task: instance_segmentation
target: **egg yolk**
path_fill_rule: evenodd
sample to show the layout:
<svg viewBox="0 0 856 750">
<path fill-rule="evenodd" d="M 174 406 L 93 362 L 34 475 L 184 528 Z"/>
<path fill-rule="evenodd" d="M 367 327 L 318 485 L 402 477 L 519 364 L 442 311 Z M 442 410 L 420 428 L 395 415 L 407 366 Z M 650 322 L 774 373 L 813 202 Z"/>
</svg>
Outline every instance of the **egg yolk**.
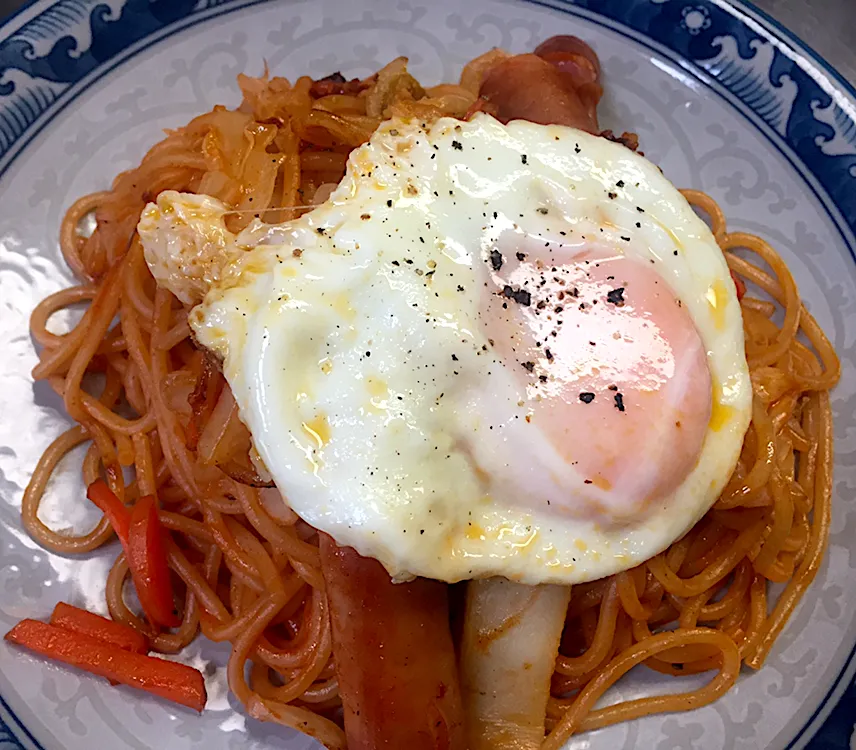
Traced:
<svg viewBox="0 0 856 750">
<path fill-rule="evenodd" d="M 637 516 L 653 503 L 660 503 L 683 482 L 698 460 L 711 416 L 711 379 L 703 343 L 687 310 L 649 262 L 599 247 L 566 245 L 517 236 L 491 251 L 492 284 L 486 286 L 481 318 L 495 351 L 525 384 L 530 412 L 526 420 L 549 441 L 566 464 L 581 478 L 579 494 L 569 493 L 565 507 L 552 509 L 578 514 L 588 508 L 619 523 Z"/>
</svg>

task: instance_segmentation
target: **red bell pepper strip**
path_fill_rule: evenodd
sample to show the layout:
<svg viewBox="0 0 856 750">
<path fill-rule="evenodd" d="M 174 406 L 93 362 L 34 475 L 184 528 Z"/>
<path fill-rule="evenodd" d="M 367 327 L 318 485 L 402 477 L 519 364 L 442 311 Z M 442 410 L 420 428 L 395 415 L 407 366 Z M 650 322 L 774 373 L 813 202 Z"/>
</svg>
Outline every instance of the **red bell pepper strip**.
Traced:
<svg viewBox="0 0 856 750">
<path fill-rule="evenodd" d="M 733 271 L 730 271 L 731 277 L 735 285 L 736 289 L 737 297 L 738 301 L 742 301 L 742 300 L 745 295 L 747 290 L 745 282 Z"/>
<path fill-rule="evenodd" d="M 166 532 L 160 523 L 154 496 L 142 496 L 132 508 L 126 507 L 101 479 L 92 482 L 87 491 L 88 498 L 104 512 L 123 546 L 140 603 L 148 619 L 155 625 L 165 627 L 177 627 L 180 623 L 175 607 L 167 560 Z"/>
<path fill-rule="evenodd" d="M 132 509 L 130 515 L 130 523 L 126 553 L 139 599 L 144 611 L 153 623 L 167 627 L 177 627 L 181 621 L 176 612 L 167 558 L 165 532 L 161 525 L 154 496 L 144 496 L 139 499 Z"/>
<path fill-rule="evenodd" d="M 130 516 L 129 510 L 109 488 L 103 480 L 97 479 L 87 489 L 87 498 L 103 512 L 123 546 L 127 547 Z"/>
</svg>

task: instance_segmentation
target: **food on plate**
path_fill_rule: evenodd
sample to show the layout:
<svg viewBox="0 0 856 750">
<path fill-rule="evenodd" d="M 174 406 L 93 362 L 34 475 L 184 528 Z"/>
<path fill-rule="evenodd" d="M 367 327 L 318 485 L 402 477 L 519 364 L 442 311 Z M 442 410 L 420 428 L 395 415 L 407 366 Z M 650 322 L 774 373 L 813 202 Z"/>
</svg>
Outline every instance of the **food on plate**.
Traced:
<svg viewBox="0 0 856 750">
<path fill-rule="evenodd" d="M 127 626 L 98 615 L 59 601 L 52 613 L 49 624 L 64 630 L 84 634 L 114 645 L 129 651 L 143 654 L 148 653 L 149 649 L 148 641 L 143 634 Z"/>
<path fill-rule="evenodd" d="M 321 560 L 327 586 L 336 656 L 336 667 L 349 748 L 404 747 L 464 747 L 462 706 L 455 656 L 449 625 L 449 608 L 446 587 L 442 582 L 422 578 L 407 584 L 395 584 L 381 564 L 374 560 L 362 558 L 354 549 L 337 545 L 330 536 L 322 535 L 320 539 Z M 396 661 L 390 654 L 404 656 Z"/>
<path fill-rule="evenodd" d="M 742 663 L 757 669 L 818 569 L 828 535 L 831 495 L 831 417 L 828 392 L 839 376 L 836 353 L 802 304 L 788 267 L 762 238 L 728 230 L 720 207 L 705 193 L 678 190 L 638 150 L 636 135 L 600 130 L 596 110 L 604 85 L 594 50 L 575 37 L 553 37 L 529 55 L 490 51 L 466 65 L 459 83 L 423 88 L 399 58 L 368 79 L 239 77 L 245 100 L 236 111 L 219 107 L 171 133 L 107 191 L 79 199 L 62 223 L 61 248 L 82 284 L 49 296 L 32 314 L 33 336 L 43 349 L 33 376 L 54 386 L 77 425 L 53 442 L 35 471 L 23 503 L 24 526 L 48 550 L 88 554 L 116 535 L 124 547 L 106 582 L 111 619 L 145 639 L 130 648 L 95 620 L 25 621 L 6 637 L 32 649 L 120 682 L 142 686 L 154 659 L 139 649 L 176 654 L 198 634 L 232 644 L 228 684 L 253 717 L 298 728 L 331 748 L 559 748 L 571 734 L 653 713 L 692 709 L 715 700 L 735 683 Z M 51 531 L 37 516 L 48 479 L 65 453 L 88 439 L 83 481 L 105 518 L 87 535 Z M 670 676 L 712 672 L 711 682 L 683 693 L 594 707 L 606 690 L 639 663 Z M 81 301 L 90 303 L 79 325 L 64 335 L 47 329 L 54 312 Z M 197 680 L 185 673 L 166 697 L 201 709 Z M 135 662 L 117 673 L 103 669 L 105 648 Z M 139 611 L 122 594 L 129 577 L 139 597 Z M 94 211 L 97 228 L 85 237 L 78 224 Z M 775 604 L 767 601 L 769 582 L 785 584 Z M 56 649 L 57 628 L 74 645 Z"/>
<path fill-rule="evenodd" d="M 504 127 L 488 114 L 477 114 L 468 122 L 443 117 L 430 124 L 393 117 L 351 156 L 346 175 L 324 205 L 285 225 L 257 223 L 235 236 L 225 227 L 229 207 L 211 198 L 165 191 L 142 214 L 138 232 L 157 283 L 194 306 L 188 320 L 196 342 L 218 359 L 263 468 L 302 519 L 385 566 L 398 581 L 419 575 L 449 582 L 500 575 L 525 583 L 576 583 L 604 577 L 647 560 L 680 536 L 706 512 L 732 473 L 750 417 L 751 395 L 739 307 L 724 256 L 706 225 L 654 165 L 620 145 L 579 131 L 518 121 Z M 200 262 L 212 285 L 185 269 Z"/>
<path fill-rule="evenodd" d="M 112 682 L 140 689 L 197 711 L 202 711 L 207 701 L 203 673 L 186 665 L 152 657 L 126 648 L 95 636 L 69 630 L 63 627 L 26 618 L 17 624 L 5 635 L 6 640 L 42 655 L 106 678 Z"/>
</svg>

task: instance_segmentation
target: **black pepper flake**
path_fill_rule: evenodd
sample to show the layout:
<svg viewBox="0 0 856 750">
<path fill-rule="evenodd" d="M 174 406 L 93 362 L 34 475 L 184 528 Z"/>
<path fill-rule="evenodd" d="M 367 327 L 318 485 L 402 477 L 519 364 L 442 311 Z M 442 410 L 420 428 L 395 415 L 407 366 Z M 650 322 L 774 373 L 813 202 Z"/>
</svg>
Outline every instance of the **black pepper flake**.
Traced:
<svg viewBox="0 0 856 750">
<path fill-rule="evenodd" d="M 617 197 L 617 193 L 610 191 L 609 193 L 608 191 L 608 196 L 610 199 L 614 199 Z"/>
<path fill-rule="evenodd" d="M 579 395 L 579 400 L 586 404 L 589 404 L 595 400 L 595 394 L 591 392 L 581 392 Z"/>
<path fill-rule="evenodd" d="M 636 222 L 636 228 L 641 228 L 641 222 Z"/>
<path fill-rule="evenodd" d="M 607 293 L 607 301 L 617 306 L 623 306 L 625 302 L 623 295 L 624 291 L 624 287 L 619 287 Z"/>
<path fill-rule="evenodd" d="M 581 151 L 579 144 L 575 144 L 575 150 L 574 148 L 575 153 L 579 154 Z"/>
<path fill-rule="evenodd" d="M 456 140 L 453 140 L 451 144 L 452 148 L 457 150 L 461 150 L 464 148 L 463 147 L 462 143 Z"/>
<path fill-rule="evenodd" d="M 585 479 L 584 482 L 584 484 L 593 484 L 593 480 L 587 479 Z"/>
<path fill-rule="evenodd" d="M 525 253 L 520 252 L 516 252 L 516 256 L 519 261 L 524 261 L 526 257 Z"/>
<path fill-rule="evenodd" d="M 553 354 L 549 348 L 545 349 L 545 354 L 547 359 L 552 362 L 554 358 Z"/>
<path fill-rule="evenodd" d="M 628 242 L 632 239 L 628 236 L 621 236 L 620 239 Z"/>
<path fill-rule="evenodd" d="M 503 264 L 503 255 L 497 250 L 495 249 L 490 252 L 489 260 L 494 271 L 499 271 Z"/>
<path fill-rule="evenodd" d="M 396 266 L 400 266 L 400 265 L 399 261 L 395 260 L 391 261 L 392 265 Z"/>
<path fill-rule="evenodd" d="M 526 154 L 522 154 L 524 155 L 521 155 L 521 160 L 522 164 L 526 165 L 528 160 L 528 158 Z"/>
<path fill-rule="evenodd" d="M 548 214 L 548 209 L 544 207 L 539 207 L 537 210 L 539 214 L 546 215 Z"/>
<path fill-rule="evenodd" d="M 539 381 L 542 383 L 546 383 L 548 380 L 548 376 L 546 375 L 540 375 L 539 377 Z"/>
<path fill-rule="evenodd" d="M 318 227 L 316 230 L 319 235 L 324 235 L 326 230 L 326 229 L 322 227 Z"/>
<path fill-rule="evenodd" d="M 455 354 L 451 354 L 451 359 L 454 361 L 458 361 L 458 359 L 456 355 Z"/>
<path fill-rule="evenodd" d="M 504 297 L 512 299 L 519 304 L 526 306 L 530 306 L 531 302 L 531 293 L 524 289 L 515 289 L 509 285 L 505 285 L 502 293 Z"/>
<path fill-rule="evenodd" d="M 534 371 L 534 367 L 535 367 L 534 363 L 530 361 L 526 361 L 526 362 L 521 363 L 525 370 L 526 369 L 530 373 Z"/>
<path fill-rule="evenodd" d="M 614 399 L 615 407 L 621 412 L 625 412 L 625 407 L 623 399 L 623 395 L 620 393 L 615 393 Z"/>
<path fill-rule="evenodd" d="M 613 385 L 608 386 L 608 390 L 612 391 L 616 391 L 618 390 L 618 386 L 613 384 Z"/>
<path fill-rule="evenodd" d="M 673 253 L 674 256 L 678 256 L 678 254 L 679 254 L 677 250 L 673 251 Z"/>
<path fill-rule="evenodd" d="M 394 202 L 390 199 L 388 199 L 386 203 L 388 207 L 392 207 L 393 203 Z"/>
<path fill-rule="evenodd" d="M 626 185 L 625 184 L 623 180 L 618 180 L 620 181 L 617 181 L 616 185 L 618 188 L 622 188 Z"/>
<path fill-rule="evenodd" d="M 638 206 L 636 208 L 637 212 L 642 213 L 644 213 L 645 212 L 643 208 Z"/>
</svg>

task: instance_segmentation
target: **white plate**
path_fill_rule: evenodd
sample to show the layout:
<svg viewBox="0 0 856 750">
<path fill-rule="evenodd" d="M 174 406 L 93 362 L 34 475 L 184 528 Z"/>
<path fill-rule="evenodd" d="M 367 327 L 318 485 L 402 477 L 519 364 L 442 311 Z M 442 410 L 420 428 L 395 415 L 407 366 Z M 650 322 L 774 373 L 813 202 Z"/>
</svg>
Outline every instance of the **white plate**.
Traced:
<svg viewBox="0 0 856 750">
<path fill-rule="evenodd" d="M 834 520 L 826 564 L 760 673 L 746 672 L 722 701 L 693 713 L 643 719 L 573 739 L 573 748 L 801 748 L 853 677 L 856 636 L 856 354 L 856 258 L 852 231 L 856 218 L 856 112 L 853 91 L 809 50 L 741 4 L 715 0 L 589 0 L 558 2 L 336 0 L 253 3 L 210 0 L 38 0 L 0 29 L 0 523 L 0 630 L 23 617 L 45 617 L 59 599 L 104 611 L 103 585 L 112 551 L 78 560 L 45 553 L 22 532 L 19 517 L 21 495 L 39 454 L 69 421 L 45 384 L 34 385 L 28 373 L 37 360 L 26 323 L 35 301 L 71 281 L 58 253 L 57 230 L 63 211 L 78 195 L 107 187 L 114 174 L 136 163 L 165 127 L 177 126 L 218 103 L 237 104 L 236 73 L 260 73 L 265 59 L 277 75 L 367 74 L 399 54 L 409 54 L 412 72 L 426 82 L 456 79 L 463 62 L 494 45 L 522 52 L 555 33 L 574 33 L 592 42 L 604 63 L 606 95 L 601 114 L 604 126 L 637 131 L 646 152 L 677 185 L 708 190 L 723 204 L 732 227 L 764 235 L 783 253 L 814 313 L 844 358 L 844 378 L 834 394 L 837 446 Z M 0 646 L 0 747 L 55 750 L 232 748 L 297 750 L 312 744 L 293 733 L 246 719 L 225 688 L 223 649 L 199 642 L 192 647 L 190 659 L 210 672 L 210 707 L 202 717 Z M 45 516 L 55 527 L 84 526 L 91 521 L 76 464 L 70 462 L 51 490 Z M 614 691 L 623 699 L 687 685 L 640 669 Z"/>
</svg>

